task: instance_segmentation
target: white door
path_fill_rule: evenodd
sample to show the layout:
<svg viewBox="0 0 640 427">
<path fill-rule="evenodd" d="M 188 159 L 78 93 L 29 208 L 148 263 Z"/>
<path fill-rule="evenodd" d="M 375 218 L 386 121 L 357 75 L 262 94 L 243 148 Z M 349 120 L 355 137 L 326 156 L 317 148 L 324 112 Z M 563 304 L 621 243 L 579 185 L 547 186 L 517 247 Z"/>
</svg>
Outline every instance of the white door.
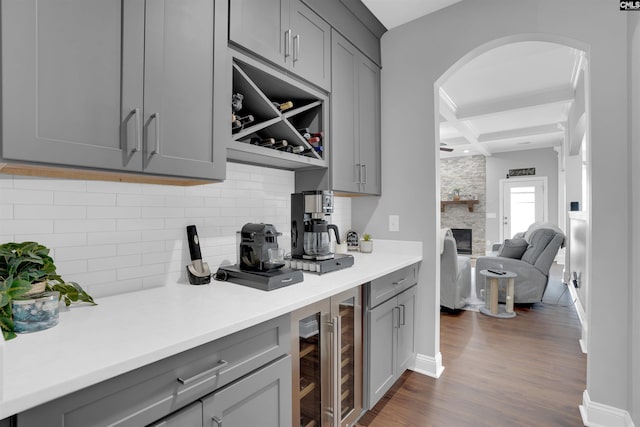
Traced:
<svg viewBox="0 0 640 427">
<path fill-rule="evenodd" d="M 508 238 L 512 238 L 515 233 L 526 231 L 533 222 L 546 221 L 548 216 L 548 204 L 547 177 L 537 177 L 535 178 L 513 178 L 500 180 L 501 186 L 500 199 L 501 197 L 501 216 L 502 220 L 501 235 L 501 240 Z"/>
</svg>

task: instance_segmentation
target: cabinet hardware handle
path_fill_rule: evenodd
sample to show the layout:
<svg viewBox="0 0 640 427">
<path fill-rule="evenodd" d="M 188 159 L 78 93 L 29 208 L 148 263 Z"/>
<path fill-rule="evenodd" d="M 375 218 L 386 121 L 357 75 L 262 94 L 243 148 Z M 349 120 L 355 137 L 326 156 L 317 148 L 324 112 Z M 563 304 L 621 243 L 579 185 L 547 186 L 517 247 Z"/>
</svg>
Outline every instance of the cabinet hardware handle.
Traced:
<svg viewBox="0 0 640 427">
<path fill-rule="evenodd" d="M 291 48 L 290 49 L 291 43 L 291 39 L 292 33 L 291 29 L 287 29 L 285 32 L 285 41 L 284 39 L 285 46 L 285 50 L 284 55 L 286 59 L 290 56 L 290 52 Z"/>
<path fill-rule="evenodd" d="M 283 279 L 282 278 L 281 283 L 287 283 L 292 281 L 294 279 L 292 278 L 285 278 L 287 279 Z"/>
<path fill-rule="evenodd" d="M 361 165 L 359 164 L 355 164 L 355 167 L 356 171 L 355 171 L 357 176 L 357 180 L 354 182 L 357 184 L 361 184 Z"/>
<path fill-rule="evenodd" d="M 130 112 L 131 115 L 135 115 L 135 123 L 136 141 L 136 145 L 131 151 L 132 153 L 139 152 L 141 148 L 141 121 L 140 108 L 136 108 Z"/>
<path fill-rule="evenodd" d="M 403 304 L 398 305 L 401 307 L 402 315 L 402 320 L 400 324 L 403 326 L 406 325 L 406 306 Z"/>
<path fill-rule="evenodd" d="M 397 306 L 393 308 L 394 316 L 394 328 L 399 329 L 400 327 L 400 308 Z M 397 325 L 395 322 L 396 318 L 395 315 L 397 309 Z"/>
<path fill-rule="evenodd" d="M 336 316 L 333 321 L 334 327 L 334 337 L 333 344 L 334 342 L 333 359 L 333 371 L 331 377 L 333 379 L 332 413 L 334 414 L 333 419 L 333 427 L 339 426 L 341 410 L 340 409 L 340 381 L 334 380 L 341 377 L 340 372 L 340 367 L 341 361 L 339 356 L 341 352 L 341 316 Z"/>
<path fill-rule="evenodd" d="M 178 376 L 177 381 L 184 385 L 187 385 L 202 378 L 211 374 L 216 373 L 221 369 L 227 366 L 230 363 L 224 360 L 220 360 L 217 366 L 188 378 L 184 379 Z"/>
<path fill-rule="evenodd" d="M 362 164 L 363 173 L 362 176 L 363 176 L 362 180 L 362 184 L 366 184 L 367 182 L 366 164 Z"/>
<path fill-rule="evenodd" d="M 149 116 L 150 120 L 155 120 L 154 125 L 155 123 L 155 149 L 150 153 L 151 155 L 160 154 L 160 120 L 159 113 L 153 113 Z"/>
<path fill-rule="evenodd" d="M 300 36 L 299 34 L 293 37 L 293 61 L 294 63 L 298 61 L 299 60 L 300 48 Z"/>
<path fill-rule="evenodd" d="M 212 420 L 213 421 L 216 423 L 217 427 L 222 427 L 223 425 L 222 420 L 219 418 L 213 415 Z"/>
<path fill-rule="evenodd" d="M 399 285 L 403 284 L 406 280 L 406 278 L 404 278 L 396 282 L 392 282 L 393 285 Z"/>
</svg>

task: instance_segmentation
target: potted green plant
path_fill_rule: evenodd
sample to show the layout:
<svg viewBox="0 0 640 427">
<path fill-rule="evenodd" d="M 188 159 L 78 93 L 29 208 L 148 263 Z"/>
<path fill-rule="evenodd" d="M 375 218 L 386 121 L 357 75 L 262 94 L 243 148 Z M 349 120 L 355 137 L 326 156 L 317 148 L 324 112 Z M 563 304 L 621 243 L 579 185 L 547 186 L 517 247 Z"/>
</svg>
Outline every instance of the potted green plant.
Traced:
<svg viewBox="0 0 640 427">
<path fill-rule="evenodd" d="M 367 253 L 371 253 L 373 248 L 373 242 L 370 234 L 363 234 L 363 239 L 360 243 L 360 252 Z"/>
<path fill-rule="evenodd" d="M 460 192 L 461 192 L 460 188 L 454 188 L 452 191 L 453 196 L 453 200 L 455 201 L 460 200 Z"/>
<path fill-rule="evenodd" d="M 23 242 L 21 243 L 7 243 L 0 245 L 0 325 L 5 341 L 15 337 L 14 311 L 12 307 L 27 304 L 32 300 L 51 300 L 51 296 L 54 295 L 64 302 L 67 306 L 75 302 L 86 302 L 95 306 L 94 299 L 75 282 L 65 282 L 57 272 L 53 260 L 49 255 L 50 249 L 36 242 Z M 57 300 L 54 305 L 57 309 Z M 42 307 L 41 303 L 37 306 Z"/>
</svg>

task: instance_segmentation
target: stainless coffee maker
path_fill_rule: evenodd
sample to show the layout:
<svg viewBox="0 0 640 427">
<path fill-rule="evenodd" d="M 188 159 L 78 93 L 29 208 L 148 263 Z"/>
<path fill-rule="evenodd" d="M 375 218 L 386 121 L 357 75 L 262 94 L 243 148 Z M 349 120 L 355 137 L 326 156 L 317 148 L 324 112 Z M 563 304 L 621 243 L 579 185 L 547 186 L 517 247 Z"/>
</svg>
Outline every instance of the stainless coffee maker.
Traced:
<svg viewBox="0 0 640 427">
<path fill-rule="evenodd" d="M 291 237 L 291 253 L 293 258 L 299 258 L 311 260 L 326 260 L 334 258 L 334 254 L 331 250 L 329 231 L 333 230 L 336 242 L 340 243 L 338 227 L 329 223 L 331 214 L 333 213 L 334 201 L 333 193 L 329 191 L 307 191 L 300 193 L 294 193 L 291 197 L 292 214 Z"/>
</svg>

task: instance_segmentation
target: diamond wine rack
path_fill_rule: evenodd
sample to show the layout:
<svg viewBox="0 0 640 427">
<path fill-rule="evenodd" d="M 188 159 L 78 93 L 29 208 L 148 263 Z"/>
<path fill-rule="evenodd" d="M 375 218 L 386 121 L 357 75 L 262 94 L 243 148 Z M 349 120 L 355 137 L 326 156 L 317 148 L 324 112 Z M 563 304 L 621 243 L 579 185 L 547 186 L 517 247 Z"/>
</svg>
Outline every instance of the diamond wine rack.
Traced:
<svg viewBox="0 0 640 427">
<path fill-rule="evenodd" d="M 325 127 L 328 114 L 328 97 L 322 92 L 316 90 L 297 79 L 269 67 L 262 63 L 238 53 L 233 57 L 233 94 L 242 94 L 242 108 L 235 113 L 237 118 L 246 121 L 242 128 L 233 130 L 232 140 L 228 145 L 227 155 L 230 160 L 292 170 L 308 168 L 327 167 L 328 131 Z M 279 105 L 291 102 L 292 106 L 281 111 Z"/>
</svg>

